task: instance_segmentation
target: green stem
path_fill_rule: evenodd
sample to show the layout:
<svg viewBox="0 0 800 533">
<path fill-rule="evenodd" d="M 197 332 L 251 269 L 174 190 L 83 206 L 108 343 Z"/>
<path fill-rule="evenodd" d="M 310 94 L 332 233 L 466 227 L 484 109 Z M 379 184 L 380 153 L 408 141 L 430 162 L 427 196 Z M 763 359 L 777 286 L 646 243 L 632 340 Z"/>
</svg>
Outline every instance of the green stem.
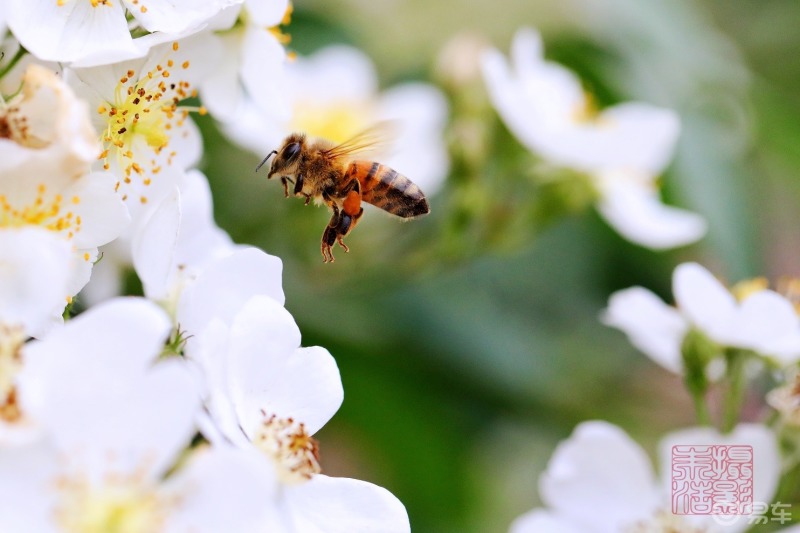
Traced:
<svg viewBox="0 0 800 533">
<path fill-rule="evenodd" d="M 16 66 L 16 65 L 28 52 L 21 46 L 20 47 L 14 56 L 9 62 L 6 66 L 0 69 L 0 79 L 1 79 Z"/>
<path fill-rule="evenodd" d="M 712 422 L 709 409 L 703 394 L 695 393 L 693 397 L 697 421 L 700 426 L 712 426 Z"/>
<path fill-rule="evenodd" d="M 725 355 L 727 366 L 726 373 L 728 380 L 728 388 L 725 396 L 723 410 L 722 433 L 726 434 L 731 432 L 734 429 L 738 422 L 746 388 L 746 378 L 744 369 L 747 358 L 747 353 L 739 350 L 728 350 Z"/>
</svg>

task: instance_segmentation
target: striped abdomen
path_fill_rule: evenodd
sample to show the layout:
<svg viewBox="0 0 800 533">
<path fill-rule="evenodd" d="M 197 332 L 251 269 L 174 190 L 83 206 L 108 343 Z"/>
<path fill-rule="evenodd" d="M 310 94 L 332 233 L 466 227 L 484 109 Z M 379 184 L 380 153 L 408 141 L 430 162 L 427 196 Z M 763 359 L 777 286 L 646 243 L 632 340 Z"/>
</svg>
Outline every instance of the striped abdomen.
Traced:
<svg viewBox="0 0 800 533">
<path fill-rule="evenodd" d="M 380 163 L 369 161 L 353 161 L 349 165 L 345 175 L 345 183 L 352 177 L 357 178 L 361 186 L 361 199 L 392 214 L 405 218 L 409 218 L 429 213 L 429 207 L 426 199 L 419 187 L 410 180 L 393 169 Z"/>
</svg>

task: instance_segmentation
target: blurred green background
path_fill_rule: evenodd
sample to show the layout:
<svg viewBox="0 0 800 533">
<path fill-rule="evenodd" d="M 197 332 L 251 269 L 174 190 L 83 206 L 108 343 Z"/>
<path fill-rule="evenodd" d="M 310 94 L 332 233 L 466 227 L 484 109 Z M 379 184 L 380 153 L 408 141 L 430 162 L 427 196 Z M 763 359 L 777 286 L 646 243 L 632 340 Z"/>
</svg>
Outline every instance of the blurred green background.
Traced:
<svg viewBox="0 0 800 533">
<path fill-rule="evenodd" d="M 640 283 L 670 300 L 671 269 L 682 261 L 697 260 L 730 282 L 757 275 L 800 275 L 797 244 L 800 142 L 800 3 L 795 0 L 500 0 L 493 2 L 460 2 L 453 0 L 297 0 L 290 32 L 293 49 L 304 54 L 336 41 L 355 45 L 374 59 L 383 87 L 405 80 L 428 80 L 444 88 L 451 100 L 451 120 L 447 133 L 453 156 L 453 169 L 443 190 L 431 199 L 432 216 L 406 225 L 372 210 L 349 240 L 351 254 L 338 251 L 336 264 L 322 264 L 317 241 L 329 215 L 325 210 L 285 200 L 280 186 L 252 173 L 259 156 L 239 151 L 224 140 L 209 117 L 200 118 L 208 148 L 204 165 L 213 189 L 217 221 L 238 242 L 253 244 L 283 258 L 286 304 L 303 331 L 304 345 L 325 345 L 338 361 L 345 390 L 345 405 L 319 435 L 325 473 L 368 480 L 388 488 L 406 504 L 415 532 L 504 532 L 515 517 L 537 505 L 536 480 L 555 446 L 579 421 L 599 418 L 620 424 L 651 452 L 661 433 L 694 423 L 691 404 L 680 382 L 635 351 L 619 332 L 602 326 L 597 318 L 612 291 Z M 440 67 L 442 49 L 464 31 L 507 52 L 512 35 L 523 24 L 543 31 L 547 55 L 577 71 L 602 105 L 635 99 L 673 108 L 683 116 L 683 131 L 675 160 L 662 180 L 667 201 L 706 215 L 711 231 L 698 245 L 659 255 L 631 244 L 614 234 L 568 185 L 555 189 L 537 186 L 530 177 L 534 161 L 503 127 L 490 108 L 480 80 L 455 80 Z M 478 151 L 467 148 L 464 130 L 478 127 Z"/>
</svg>

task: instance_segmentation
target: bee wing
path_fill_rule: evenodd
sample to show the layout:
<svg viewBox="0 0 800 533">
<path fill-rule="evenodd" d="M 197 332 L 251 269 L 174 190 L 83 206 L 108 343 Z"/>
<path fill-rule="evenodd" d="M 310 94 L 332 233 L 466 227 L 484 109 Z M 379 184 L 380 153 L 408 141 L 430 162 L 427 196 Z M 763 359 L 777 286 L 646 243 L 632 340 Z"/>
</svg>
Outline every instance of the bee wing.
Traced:
<svg viewBox="0 0 800 533">
<path fill-rule="evenodd" d="M 391 121 L 382 121 L 360 132 L 349 139 L 323 152 L 331 158 L 351 157 L 357 154 L 363 157 L 368 155 L 374 157 L 387 154 L 392 145 L 396 135 L 395 123 Z"/>
</svg>

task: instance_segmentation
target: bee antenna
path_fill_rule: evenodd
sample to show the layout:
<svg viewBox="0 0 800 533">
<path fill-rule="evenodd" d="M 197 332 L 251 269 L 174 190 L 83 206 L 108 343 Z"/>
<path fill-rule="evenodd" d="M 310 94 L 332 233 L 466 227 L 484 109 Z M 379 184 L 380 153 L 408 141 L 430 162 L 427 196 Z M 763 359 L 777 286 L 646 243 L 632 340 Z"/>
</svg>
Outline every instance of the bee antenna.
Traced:
<svg viewBox="0 0 800 533">
<path fill-rule="evenodd" d="M 277 154 L 277 150 L 273 150 L 266 156 L 256 168 L 255 171 L 256 172 L 264 165 L 271 156 Z"/>
</svg>

